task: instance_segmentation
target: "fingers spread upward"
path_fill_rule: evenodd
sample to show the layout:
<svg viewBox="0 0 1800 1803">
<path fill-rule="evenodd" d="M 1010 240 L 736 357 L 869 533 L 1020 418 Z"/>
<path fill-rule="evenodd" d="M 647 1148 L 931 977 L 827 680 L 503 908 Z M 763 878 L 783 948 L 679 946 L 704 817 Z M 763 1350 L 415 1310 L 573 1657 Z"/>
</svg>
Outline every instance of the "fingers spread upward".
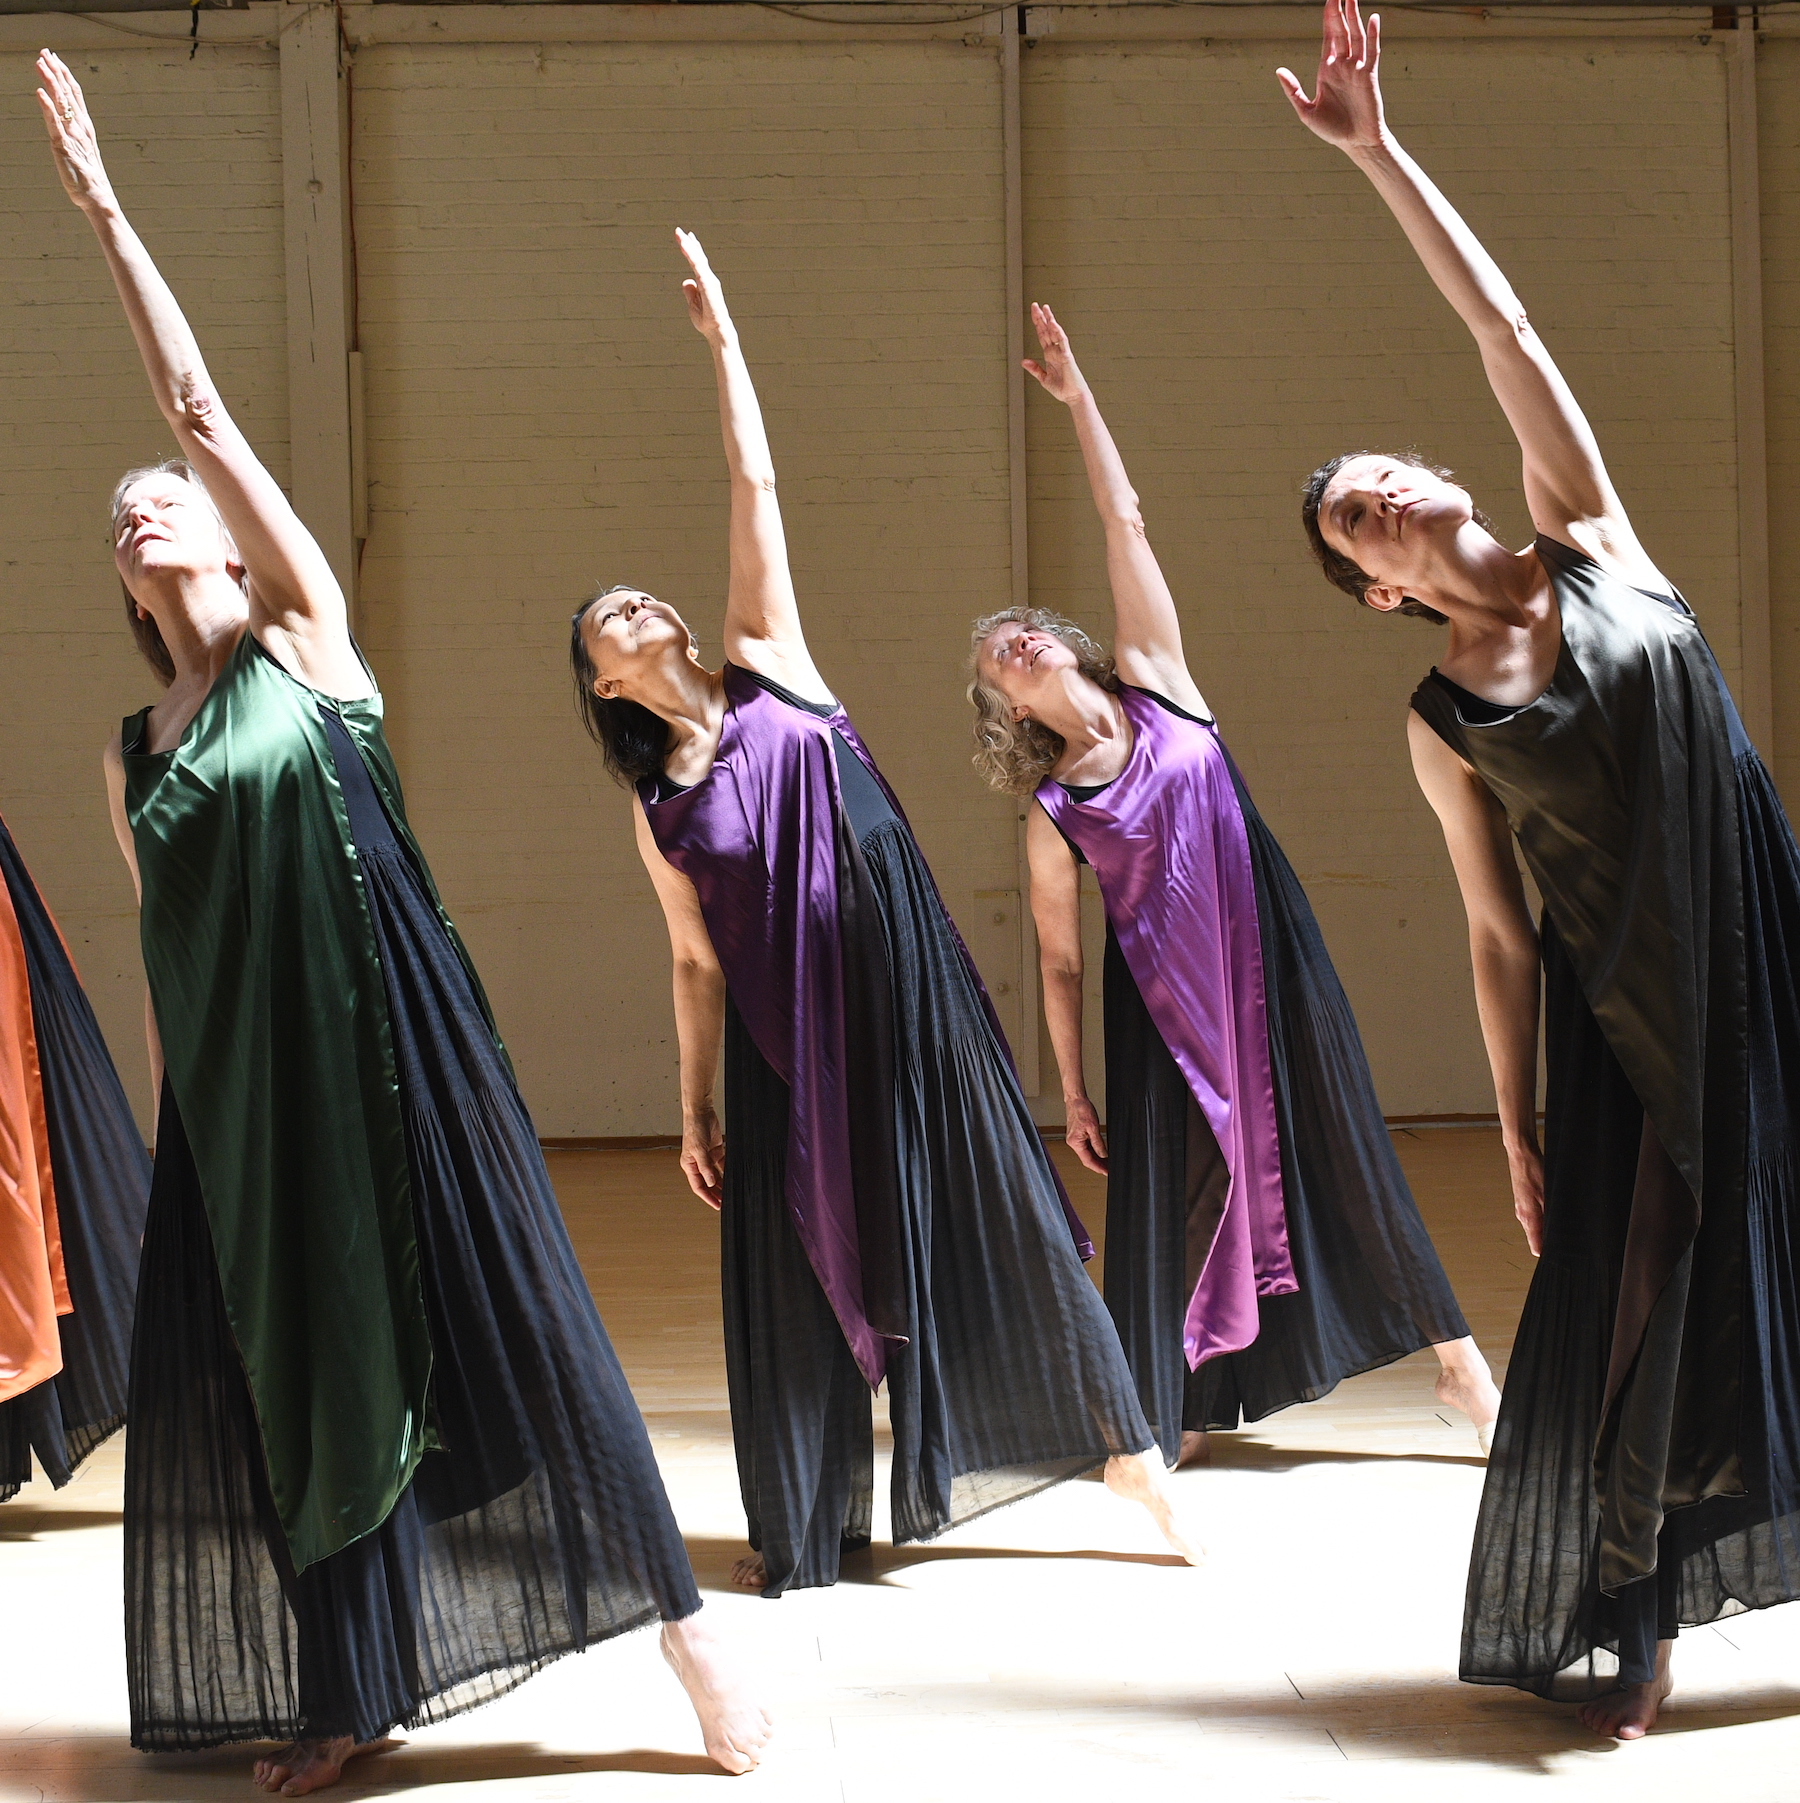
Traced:
<svg viewBox="0 0 1800 1803">
<path fill-rule="evenodd" d="M 1378 80 L 1380 41 L 1380 15 L 1371 15 L 1365 25 L 1357 0 L 1325 0 L 1320 58 L 1313 95 L 1309 97 L 1298 77 L 1286 66 L 1276 70 L 1278 82 L 1299 118 L 1323 139 L 1346 149 L 1375 142 L 1384 131 Z"/>
<path fill-rule="evenodd" d="M 677 227 L 676 236 L 678 247 L 693 273 L 682 285 L 692 324 L 704 334 L 716 334 L 728 326 L 729 317 L 719 279 L 711 267 L 703 247 L 696 235 Z"/>
<path fill-rule="evenodd" d="M 1022 359 L 1022 366 L 1052 397 L 1068 403 L 1081 391 L 1082 381 L 1066 334 L 1049 305 L 1033 302 L 1030 309 L 1033 325 L 1042 354 L 1042 360 Z"/>
</svg>

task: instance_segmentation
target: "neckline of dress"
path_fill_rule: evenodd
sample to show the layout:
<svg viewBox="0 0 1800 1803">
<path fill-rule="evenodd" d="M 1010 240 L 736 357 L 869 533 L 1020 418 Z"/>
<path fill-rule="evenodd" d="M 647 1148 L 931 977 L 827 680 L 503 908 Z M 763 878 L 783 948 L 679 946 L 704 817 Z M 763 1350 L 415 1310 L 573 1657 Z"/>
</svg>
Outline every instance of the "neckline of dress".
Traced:
<svg viewBox="0 0 1800 1803">
<path fill-rule="evenodd" d="M 282 678 L 318 704 L 325 704 L 342 717 L 344 709 L 365 706 L 380 700 L 380 688 L 368 660 L 352 637 L 351 646 L 372 687 L 369 695 L 347 698 L 333 696 L 295 676 L 261 643 L 247 620 L 228 660 L 199 701 L 174 746 L 158 752 L 130 749 L 121 738 L 121 756 L 151 761 L 176 757 L 186 749 L 204 713 L 241 657 L 257 656 Z M 148 704 L 131 717 L 138 722 L 139 737 L 143 736 L 154 704 Z"/>
<path fill-rule="evenodd" d="M 727 677 L 734 672 L 746 679 L 759 691 L 828 727 L 836 717 L 844 713 L 842 703 L 834 698 L 828 715 L 814 711 L 824 703 L 808 703 L 770 678 L 728 659 L 724 661 L 721 673 Z M 706 786 L 719 768 L 737 704 L 727 683 L 726 702 L 719 735 L 712 760 L 704 774 L 691 785 L 674 785 L 674 793 L 665 796 L 654 793 L 642 804 L 646 807 L 662 806 L 694 794 Z M 674 781 L 666 776 L 666 767 L 649 778 L 653 784 Z"/>
</svg>

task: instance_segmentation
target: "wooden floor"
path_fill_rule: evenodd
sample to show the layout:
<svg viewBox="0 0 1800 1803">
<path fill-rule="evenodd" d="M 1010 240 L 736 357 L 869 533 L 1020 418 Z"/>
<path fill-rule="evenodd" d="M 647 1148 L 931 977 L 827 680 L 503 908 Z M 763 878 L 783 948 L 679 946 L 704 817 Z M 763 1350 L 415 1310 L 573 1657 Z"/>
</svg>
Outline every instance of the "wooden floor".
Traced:
<svg viewBox="0 0 1800 1803">
<path fill-rule="evenodd" d="M 1204 1571 L 1174 1564 L 1145 1520 L 1093 1482 L 1072 1483 L 917 1549 L 875 1548 L 837 1587 L 767 1603 L 722 1589 L 742 1541 L 719 1349 L 715 1219 L 687 1195 L 669 1152 L 553 1153 L 551 1166 L 583 1261 L 649 1424 L 710 1608 L 764 1678 L 780 1715 L 777 1747 L 747 1792 L 791 1803 L 1147 1798 L 1357 1803 L 1477 1803 L 1486 1798 L 1800 1799 L 1800 1608 L 1741 1618 L 1682 1637 L 1665 1729 L 1623 1748 L 1586 1737 L 1563 1707 L 1454 1680 L 1463 1571 L 1482 1473 L 1472 1430 L 1434 1405 L 1430 1354 L 1346 1384 L 1326 1400 L 1220 1442 L 1214 1466 L 1176 1479 L 1213 1549 Z M 0 1511 L 0 1798 L 173 1802 L 250 1795 L 245 1751 L 149 1759 L 128 1749 L 119 1608 L 121 1446 L 116 1441 L 60 1496 L 37 1483 Z M 366 1765 L 342 1797 L 420 1793 L 434 1802 L 672 1798 L 721 1785 L 650 1635 L 637 1635 L 552 1668 L 501 1702 L 413 1738 L 405 1751 Z M 1399 1143 L 1432 1229 L 1483 1346 L 1502 1364 L 1530 1262 L 1510 1217 L 1496 1136 L 1479 1129 L 1404 1133 Z M 1090 1225 L 1103 1215 L 1100 1183 L 1065 1165 Z"/>
</svg>

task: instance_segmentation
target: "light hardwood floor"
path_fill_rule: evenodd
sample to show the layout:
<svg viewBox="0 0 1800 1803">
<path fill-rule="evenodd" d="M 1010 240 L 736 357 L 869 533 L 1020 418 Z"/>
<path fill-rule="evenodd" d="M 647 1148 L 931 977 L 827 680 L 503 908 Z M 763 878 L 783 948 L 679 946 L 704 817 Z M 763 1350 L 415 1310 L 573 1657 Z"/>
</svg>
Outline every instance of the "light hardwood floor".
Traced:
<svg viewBox="0 0 1800 1803">
<path fill-rule="evenodd" d="M 1327 1400 L 1218 1441 L 1214 1466 L 1176 1479 L 1213 1552 L 1204 1571 L 1174 1564 L 1146 1519 L 1092 1482 L 1072 1483 L 917 1549 L 878 1546 L 836 1587 L 770 1603 L 725 1592 L 728 1564 L 743 1549 L 719 1347 L 715 1219 L 686 1194 L 669 1152 L 559 1152 L 550 1163 L 581 1257 L 646 1416 L 711 1609 L 761 1676 L 780 1715 L 775 1751 L 746 1787 L 783 1803 L 906 1803 L 983 1798 L 1479 1803 L 1491 1797 L 1775 1800 L 1800 1798 L 1800 1608 L 1768 1612 L 1683 1636 L 1665 1729 L 1632 1747 L 1593 1741 L 1563 1707 L 1454 1680 L 1467 1542 L 1483 1474 L 1472 1430 L 1434 1404 L 1429 1353 L 1344 1385 Z M 115 1441 L 59 1496 L 39 1482 L 0 1510 L 0 1798 L 162 1803 L 251 1795 L 246 1751 L 148 1759 L 127 1747 L 119 1605 L 121 1445 Z M 417 1792 L 437 1803 L 675 1797 L 726 1782 L 702 1757 L 690 1714 L 647 1634 L 556 1665 L 501 1702 L 413 1738 L 405 1751 L 353 1770 L 344 1798 Z M 1475 1129 L 1402 1134 L 1398 1144 L 1478 1338 L 1501 1365 L 1530 1265 L 1509 1211 L 1496 1135 Z M 1065 1163 L 1079 1206 L 1096 1229 L 1103 1218 L 1103 1185 Z"/>
</svg>

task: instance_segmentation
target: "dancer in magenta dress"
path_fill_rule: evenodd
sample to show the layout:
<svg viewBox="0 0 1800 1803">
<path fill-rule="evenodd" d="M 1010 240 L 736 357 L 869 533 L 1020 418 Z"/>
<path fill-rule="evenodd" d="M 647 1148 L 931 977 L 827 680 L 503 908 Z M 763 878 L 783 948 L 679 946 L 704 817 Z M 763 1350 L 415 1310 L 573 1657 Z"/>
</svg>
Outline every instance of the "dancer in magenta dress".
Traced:
<svg viewBox="0 0 1800 1803">
<path fill-rule="evenodd" d="M 1047 1016 L 1062 1073 L 1070 1144 L 1090 1168 L 1109 1173 L 1106 1292 L 1166 1460 L 1204 1458 L 1205 1435 L 1323 1395 L 1345 1378 L 1432 1346 L 1442 1364 L 1436 1393 L 1486 1432 L 1499 1400 L 1426 1232 L 1389 1141 L 1354 1020 L 1300 883 L 1251 800 L 1187 667 L 1174 604 L 1148 541 L 1122 461 L 1053 314 L 1033 309 L 1044 361 L 1026 366 L 1071 411 L 1106 534 L 1117 631 L 1111 656 L 1073 624 L 1041 610 L 1006 610 L 976 624 L 970 695 L 977 711 L 977 765 L 996 789 L 1036 798 L 1027 833 Z M 1108 1122 L 1102 1129 L 1083 1073 L 1078 863 L 1094 867 L 1106 908 L 1105 1022 Z"/>
</svg>

